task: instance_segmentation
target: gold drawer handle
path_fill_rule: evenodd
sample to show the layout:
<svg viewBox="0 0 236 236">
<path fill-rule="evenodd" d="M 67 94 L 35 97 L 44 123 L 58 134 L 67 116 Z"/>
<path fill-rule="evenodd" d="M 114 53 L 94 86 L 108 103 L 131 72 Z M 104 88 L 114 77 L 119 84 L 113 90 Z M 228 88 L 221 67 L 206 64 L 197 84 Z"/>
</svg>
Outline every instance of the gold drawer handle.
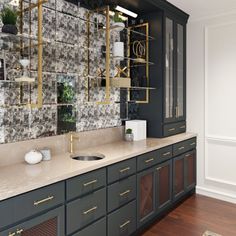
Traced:
<svg viewBox="0 0 236 236">
<path fill-rule="evenodd" d="M 166 156 L 171 154 L 171 152 L 166 152 L 168 153 L 164 153 L 163 156 Z"/>
<path fill-rule="evenodd" d="M 147 160 L 146 159 L 145 163 L 149 163 L 155 160 L 152 158 Z"/>
<path fill-rule="evenodd" d="M 196 144 L 195 142 L 194 142 L 189 145 L 192 146 Z"/>
<path fill-rule="evenodd" d="M 14 233 L 9 232 L 8 236 L 15 236 L 16 235 L 15 231 Z"/>
<path fill-rule="evenodd" d="M 83 212 L 84 215 L 88 215 L 87 214 L 92 212 L 96 210 L 97 210 L 98 207 L 96 206 L 88 210 Z"/>
<path fill-rule="evenodd" d="M 120 224 L 120 229 L 124 228 L 126 226 L 132 222 L 129 220 L 126 221 L 126 222 L 121 225 Z"/>
<path fill-rule="evenodd" d="M 172 128 L 167 131 L 171 131 L 169 132 L 174 131 L 175 131 L 175 128 Z"/>
<path fill-rule="evenodd" d="M 162 169 L 162 168 L 163 167 L 159 167 L 155 169 L 158 171 Z"/>
<path fill-rule="evenodd" d="M 16 233 L 19 234 L 23 233 L 24 230 L 22 229 L 19 230 L 18 229 Z"/>
<path fill-rule="evenodd" d="M 191 156 L 191 154 L 186 154 L 185 157 L 187 157 Z"/>
<path fill-rule="evenodd" d="M 54 199 L 54 196 L 49 196 L 49 197 L 38 201 L 34 201 L 34 206 L 37 206 L 41 204 L 45 203 Z"/>
<path fill-rule="evenodd" d="M 185 126 L 181 126 L 180 129 L 185 129 L 187 127 Z"/>
<path fill-rule="evenodd" d="M 177 149 L 181 150 L 185 149 L 185 147 L 183 146 Z"/>
<path fill-rule="evenodd" d="M 120 193 L 120 195 L 121 197 L 126 195 L 130 193 L 131 191 L 132 190 L 128 190 L 122 193 Z"/>
<path fill-rule="evenodd" d="M 84 183 L 83 186 L 86 187 L 90 185 L 94 184 L 98 182 L 98 180 L 94 180 L 87 183 Z"/>
<path fill-rule="evenodd" d="M 122 169 L 118 172 L 122 173 L 130 170 L 130 167 L 128 167 L 126 168 Z"/>
</svg>

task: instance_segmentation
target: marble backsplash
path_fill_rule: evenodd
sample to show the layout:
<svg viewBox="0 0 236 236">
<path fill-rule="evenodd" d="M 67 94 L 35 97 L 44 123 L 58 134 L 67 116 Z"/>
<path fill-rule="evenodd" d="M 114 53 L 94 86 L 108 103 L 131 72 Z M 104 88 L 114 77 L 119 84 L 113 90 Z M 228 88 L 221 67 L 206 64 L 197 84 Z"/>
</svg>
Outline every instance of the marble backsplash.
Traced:
<svg viewBox="0 0 236 236">
<path fill-rule="evenodd" d="M 94 88 L 90 97 L 90 102 L 88 102 L 87 87 L 88 86 L 87 79 L 85 75 L 88 69 L 87 43 L 86 22 L 80 19 L 86 17 L 88 10 L 77 6 L 63 0 L 51 0 L 43 6 L 43 36 L 44 40 L 49 42 L 43 46 L 43 99 L 44 105 L 42 109 L 28 109 L 23 107 L 3 108 L 4 105 L 18 104 L 20 95 L 20 86 L 15 83 L 4 83 L 0 82 L 0 105 L 3 105 L 0 109 L 0 143 L 9 143 L 16 142 L 54 135 L 58 134 L 58 106 L 56 105 L 58 96 L 57 83 L 62 80 L 67 82 L 72 81 L 75 92 L 75 99 L 73 109 L 76 119 L 76 132 L 102 129 L 112 127 L 118 127 L 122 125 L 121 117 L 120 104 L 116 102 L 120 100 L 120 90 L 115 88 L 111 89 L 111 104 L 107 105 L 97 105 L 96 101 L 102 101 L 104 98 L 104 88 Z M 95 33 L 95 25 L 90 24 L 91 34 L 90 38 L 91 42 L 90 69 L 90 74 L 96 74 L 98 68 L 105 69 L 105 59 L 102 55 L 101 47 L 105 44 L 105 33 Z M 20 54 L 1 50 L 0 54 L 5 57 L 7 69 L 7 79 L 12 81 L 16 77 L 20 76 L 22 72 L 16 69 L 19 64 Z M 23 99 L 28 102 L 29 96 L 32 102 L 36 102 L 37 92 L 37 83 L 33 87 L 26 86 L 23 88 L 24 94 Z M 31 51 L 31 77 L 37 78 L 37 50 L 36 48 Z M 37 36 L 37 13 L 34 9 L 31 16 L 33 20 L 31 34 Z M 111 37 L 111 50 L 114 42 L 119 40 L 120 34 L 112 32 Z M 91 21 L 97 19 L 101 22 L 105 20 L 103 15 L 92 14 Z M 24 20 L 24 33 L 28 32 L 28 25 L 27 20 L 29 16 L 25 13 Z M 130 107 L 130 112 L 136 115 L 137 107 Z M 0 11 L 8 1 L 4 0 L 0 2 Z M 111 77 L 115 72 L 115 66 L 111 62 Z"/>
</svg>

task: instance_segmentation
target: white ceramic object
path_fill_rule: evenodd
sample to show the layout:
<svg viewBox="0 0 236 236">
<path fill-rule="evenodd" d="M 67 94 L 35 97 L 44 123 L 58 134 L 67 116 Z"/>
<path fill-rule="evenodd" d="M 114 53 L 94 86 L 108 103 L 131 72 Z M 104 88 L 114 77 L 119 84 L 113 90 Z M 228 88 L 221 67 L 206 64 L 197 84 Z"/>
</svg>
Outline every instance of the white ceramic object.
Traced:
<svg viewBox="0 0 236 236">
<path fill-rule="evenodd" d="M 124 42 L 115 42 L 113 48 L 113 56 L 115 57 L 119 57 L 124 58 Z"/>
<path fill-rule="evenodd" d="M 142 140 L 146 139 L 146 129 L 147 125 L 145 124 L 147 124 L 146 120 L 133 120 L 129 121 L 126 121 L 125 126 L 126 131 L 128 129 L 132 129 L 133 136 L 134 136 L 133 140 L 136 141 Z"/>
<path fill-rule="evenodd" d="M 123 30 L 125 28 L 125 24 L 122 22 L 114 22 L 112 25 L 112 29 L 119 32 Z"/>
<path fill-rule="evenodd" d="M 27 153 L 26 152 L 25 159 L 25 160 L 28 164 L 33 165 L 37 164 L 41 162 L 43 158 L 42 153 L 36 150 L 33 150 L 31 151 Z"/>
</svg>

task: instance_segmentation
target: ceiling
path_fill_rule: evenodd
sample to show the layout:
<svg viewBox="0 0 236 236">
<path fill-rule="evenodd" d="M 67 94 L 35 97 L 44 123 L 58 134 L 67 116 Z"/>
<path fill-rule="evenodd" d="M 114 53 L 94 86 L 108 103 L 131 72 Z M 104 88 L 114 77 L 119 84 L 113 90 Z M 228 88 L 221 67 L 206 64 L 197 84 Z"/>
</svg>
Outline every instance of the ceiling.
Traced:
<svg viewBox="0 0 236 236">
<path fill-rule="evenodd" d="M 169 2 L 183 10 L 187 13 L 190 14 L 190 20 L 198 19 L 203 17 L 207 17 L 231 11 L 236 10 L 236 0 L 168 0 L 168 2 Z"/>
</svg>

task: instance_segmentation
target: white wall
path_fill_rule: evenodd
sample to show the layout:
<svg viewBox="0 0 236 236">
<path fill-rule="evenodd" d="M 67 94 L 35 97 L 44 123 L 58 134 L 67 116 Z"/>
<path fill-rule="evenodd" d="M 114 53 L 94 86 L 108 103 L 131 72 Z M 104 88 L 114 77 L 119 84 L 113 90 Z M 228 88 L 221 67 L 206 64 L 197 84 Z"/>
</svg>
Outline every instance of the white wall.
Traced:
<svg viewBox="0 0 236 236">
<path fill-rule="evenodd" d="M 188 25 L 188 61 L 187 84 L 187 109 L 188 131 L 192 131 L 198 133 L 197 192 L 206 195 L 217 198 L 236 203 L 236 11 L 230 13 L 220 15 L 209 18 L 204 18 L 192 21 Z"/>
</svg>

